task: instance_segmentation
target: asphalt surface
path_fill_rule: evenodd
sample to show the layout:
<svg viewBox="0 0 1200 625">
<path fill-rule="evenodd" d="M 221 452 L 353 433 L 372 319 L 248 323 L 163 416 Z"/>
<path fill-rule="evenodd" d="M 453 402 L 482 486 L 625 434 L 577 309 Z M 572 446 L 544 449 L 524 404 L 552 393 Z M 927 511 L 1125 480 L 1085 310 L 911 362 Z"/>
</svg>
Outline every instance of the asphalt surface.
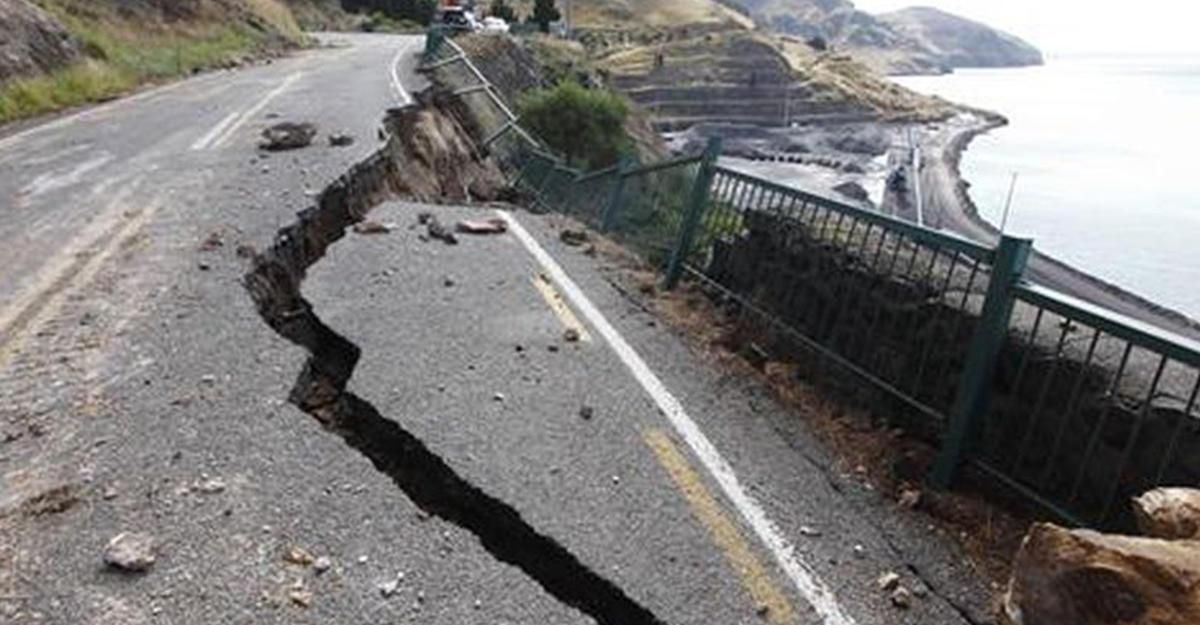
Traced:
<svg viewBox="0 0 1200 625">
<path fill-rule="evenodd" d="M 520 570 L 496 560 L 471 533 L 423 512 L 366 460 L 285 400 L 306 355 L 267 329 L 240 285 L 249 246 L 264 246 L 320 188 L 375 149 L 381 112 L 406 100 L 391 77 L 416 90 L 415 37 L 335 36 L 341 45 L 234 72 L 206 75 L 0 139 L 0 302 L 0 621 L 18 623 L 585 623 L 589 617 L 561 604 Z M 551 305 L 565 290 L 514 233 L 464 238 L 458 247 L 423 241 L 412 225 L 419 210 L 437 210 L 443 221 L 490 214 L 481 209 L 387 204 L 372 217 L 401 226 L 387 235 L 350 235 L 313 269 L 303 291 L 323 320 L 364 350 L 350 389 L 417 436 L 466 480 L 516 509 L 530 525 L 570 550 L 583 563 L 669 623 L 822 622 L 956 624 L 983 619 L 987 596 L 958 553 L 916 513 L 899 510 L 831 460 L 802 423 L 753 381 L 718 370 L 609 284 L 604 263 L 559 243 L 552 219 L 514 214 L 642 360 L 728 465 L 721 475 L 668 415 L 598 325 L 573 301 Z M 149 572 L 135 576 L 107 570 L 100 558 L 108 539 L 123 531 L 149 532 L 159 542 L 159 559 Z M 323 132 L 310 148 L 267 156 L 255 150 L 259 130 L 278 120 L 315 122 Z M 907 611 L 895 608 L 875 580 L 891 570 L 911 589 L 929 588 Z M 294 546 L 331 561 L 323 574 L 285 557 Z M 749 501 L 793 552 L 764 539 L 762 520 L 745 515 Z M 324 137 L 335 130 L 357 137 L 350 148 L 330 148 Z M 563 339 L 574 316 L 585 340 Z M 780 564 L 801 564 L 807 587 Z M 744 487 L 745 501 L 729 497 L 730 479 Z"/>
</svg>

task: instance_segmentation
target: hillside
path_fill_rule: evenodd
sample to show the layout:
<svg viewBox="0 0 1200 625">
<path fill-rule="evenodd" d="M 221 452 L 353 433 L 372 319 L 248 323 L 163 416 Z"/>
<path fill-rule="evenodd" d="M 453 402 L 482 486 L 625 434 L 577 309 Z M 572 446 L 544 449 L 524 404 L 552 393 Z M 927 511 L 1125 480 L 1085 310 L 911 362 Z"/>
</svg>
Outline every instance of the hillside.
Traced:
<svg viewBox="0 0 1200 625">
<path fill-rule="evenodd" d="M 922 48 L 933 51 L 936 57 L 951 67 L 1001 67 L 1017 65 L 1041 65 L 1044 61 L 1041 52 L 1028 43 L 1014 36 L 991 28 L 985 25 L 931 7 L 914 7 L 880 15 L 879 19 L 890 26 L 896 31 L 918 42 Z"/>
<path fill-rule="evenodd" d="M 820 38 L 836 49 L 846 51 L 878 71 L 891 74 L 942 73 L 961 67 L 990 67 L 1041 64 L 1041 53 L 1016 37 L 984 25 L 934 9 L 912 8 L 878 16 L 857 9 L 850 0 L 737 0 L 766 29 L 810 39 Z"/>
<path fill-rule="evenodd" d="M 950 109 L 945 103 L 910 92 L 885 80 L 843 54 L 815 51 L 801 40 L 762 32 L 744 15 L 713 0 L 601 0 L 576 13 L 576 31 L 594 63 L 611 84 L 650 111 L 659 129 L 680 129 L 707 122 L 777 126 L 792 124 L 895 119 L 926 119 L 946 116 Z"/>
<path fill-rule="evenodd" d="M 111 98 L 142 85 L 189 74 L 207 68 L 233 66 L 304 44 L 306 40 L 288 4 L 280 0 L 35 0 L 0 0 L 0 24 L 6 37 L 0 43 L 0 123 L 62 108 Z M 318 13 L 326 0 L 294 0 Z"/>
</svg>

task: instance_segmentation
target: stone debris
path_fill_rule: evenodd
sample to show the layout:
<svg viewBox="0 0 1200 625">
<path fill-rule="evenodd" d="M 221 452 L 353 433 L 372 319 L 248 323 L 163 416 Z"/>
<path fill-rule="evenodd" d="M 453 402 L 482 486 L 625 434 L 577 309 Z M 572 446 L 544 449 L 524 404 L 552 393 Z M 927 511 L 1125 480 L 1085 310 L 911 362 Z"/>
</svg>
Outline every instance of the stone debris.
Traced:
<svg viewBox="0 0 1200 625">
<path fill-rule="evenodd" d="M 1200 540 L 1200 490 L 1184 488 L 1157 488 L 1143 494 L 1132 501 L 1134 513 L 1140 533 L 1150 537 L 1171 540 Z"/>
<path fill-rule="evenodd" d="M 385 598 L 390 598 L 398 592 L 401 584 L 401 579 L 398 577 L 377 585 L 381 595 Z"/>
<path fill-rule="evenodd" d="M 223 479 L 219 478 L 205 478 L 203 476 L 201 481 L 192 486 L 192 490 L 204 494 L 217 494 L 226 490 L 227 486 Z"/>
<path fill-rule="evenodd" d="M 899 587 L 901 580 L 900 575 L 894 572 L 886 572 L 878 577 L 876 581 L 878 588 L 885 592 L 890 592 Z"/>
<path fill-rule="evenodd" d="M 418 212 L 418 224 L 426 226 L 427 238 L 440 240 L 449 245 L 455 245 L 458 243 L 457 238 L 453 233 L 440 223 L 432 213 L 427 211 Z"/>
<path fill-rule="evenodd" d="M 915 509 L 920 503 L 922 496 L 921 491 L 914 488 L 905 488 L 901 490 L 898 500 L 898 505 L 904 509 Z"/>
<path fill-rule="evenodd" d="M 285 553 L 283 558 L 285 562 L 296 565 L 303 566 L 308 566 L 314 563 L 314 557 L 308 551 L 301 547 L 297 546 L 291 546 Z"/>
<path fill-rule="evenodd" d="M 493 400 L 497 402 L 504 402 L 506 398 L 506 396 L 502 393 L 498 392 L 493 394 Z"/>
<path fill-rule="evenodd" d="M 155 539 L 147 534 L 135 532 L 122 532 L 110 540 L 104 551 L 103 560 L 108 566 L 129 572 L 143 572 L 147 570 L 155 563 L 157 547 Z"/>
<path fill-rule="evenodd" d="M 362 222 L 358 223 L 353 226 L 353 231 L 358 234 L 366 235 L 383 234 L 387 234 L 396 229 L 398 225 L 391 223 L 383 223 L 372 220 L 367 220 Z"/>
<path fill-rule="evenodd" d="M 491 219 L 473 220 L 465 220 L 459 221 L 456 225 L 456 230 L 461 233 L 470 234 L 502 234 L 507 232 L 508 227 L 506 221 L 500 218 L 489 218 Z"/>
<path fill-rule="evenodd" d="M 1195 625 L 1200 620 L 1200 541 L 1112 535 L 1089 530 L 1071 530 L 1048 523 L 1033 524 L 1025 537 L 1013 565 L 1012 575 L 1003 603 L 1004 610 L 1015 625 L 1053 625 L 1074 623 L 1094 625 Z"/>
<path fill-rule="evenodd" d="M 586 421 L 590 421 L 594 416 L 594 410 L 591 406 L 587 405 L 580 406 L 579 414 L 580 418 Z"/>
<path fill-rule="evenodd" d="M 800 534 L 807 537 L 818 537 L 822 535 L 821 531 L 811 526 L 804 525 L 799 528 Z"/>
<path fill-rule="evenodd" d="M 860 558 L 864 557 L 866 552 L 865 547 L 861 544 L 855 544 L 853 547 L 853 552 L 855 556 Z"/>
<path fill-rule="evenodd" d="M 212 252 L 224 246 L 224 242 L 222 233 L 218 231 L 214 231 L 207 236 L 201 243 L 198 248 L 200 252 Z"/>
<path fill-rule="evenodd" d="M 560 232 L 559 238 L 564 244 L 575 247 L 581 246 L 587 243 L 589 239 L 587 232 L 580 230 L 565 229 Z"/>
<path fill-rule="evenodd" d="M 912 603 L 912 595 L 909 590 L 901 586 L 896 588 L 890 595 L 890 599 L 893 605 L 901 609 L 908 609 Z"/>
<path fill-rule="evenodd" d="M 313 598 L 313 593 L 305 590 L 292 590 L 287 594 L 291 602 L 296 605 L 303 608 L 307 608 L 311 606 Z"/>
<path fill-rule="evenodd" d="M 346 147 L 354 144 L 355 138 L 349 134 L 343 133 L 333 133 L 328 137 L 329 145 L 332 147 Z"/>
<path fill-rule="evenodd" d="M 577 342 L 581 340 L 581 334 L 579 330 L 575 328 L 569 328 L 564 331 L 563 335 L 563 339 L 567 342 L 572 343 Z"/>
<path fill-rule="evenodd" d="M 113 487 L 109 487 L 105 488 L 102 494 L 102 498 L 105 500 L 112 500 L 117 498 L 118 494 L 117 490 Z"/>
<path fill-rule="evenodd" d="M 278 151 L 298 149 L 309 146 L 317 134 L 317 128 L 314 124 L 306 122 L 299 123 L 289 122 L 283 122 L 270 126 L 262 131 L 262 140 L 259 144 L 259 148 L 270 151 Z"/>
<path fill-rule="evenodd" d="M 313 568 L 316 573 L 320 574 L 325 572 L 332 568 L 333 564 L 330 558 L 322 556 L 315 559 L 313 563 Z"/>
</svg>

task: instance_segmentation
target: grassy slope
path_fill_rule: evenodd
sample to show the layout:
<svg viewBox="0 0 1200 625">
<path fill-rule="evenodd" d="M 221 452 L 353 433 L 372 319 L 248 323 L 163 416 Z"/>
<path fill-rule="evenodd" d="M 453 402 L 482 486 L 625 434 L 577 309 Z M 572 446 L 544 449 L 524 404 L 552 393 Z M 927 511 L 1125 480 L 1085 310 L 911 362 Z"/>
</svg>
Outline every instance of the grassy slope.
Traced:
<svg viewBox="0 0 1200 625">
<path fill-rule="evenodd" d="M 165 5 L 176 4 L 169 12 L 143 4 L 140 9 L 121 11 L 113 0 L 35 0 L 56 18 L 81 42 L 87 56 L 83 61 L 44 75 L 20 79 L 0 85 L 0 123 L 78 105 L 111 99 L 143 85 L 190 74 L 197 70 L 231 64 L 250 57 L 301 44 L 305 39 L 290 11 L 280 0 L 166 0 Z"/>
</svg>

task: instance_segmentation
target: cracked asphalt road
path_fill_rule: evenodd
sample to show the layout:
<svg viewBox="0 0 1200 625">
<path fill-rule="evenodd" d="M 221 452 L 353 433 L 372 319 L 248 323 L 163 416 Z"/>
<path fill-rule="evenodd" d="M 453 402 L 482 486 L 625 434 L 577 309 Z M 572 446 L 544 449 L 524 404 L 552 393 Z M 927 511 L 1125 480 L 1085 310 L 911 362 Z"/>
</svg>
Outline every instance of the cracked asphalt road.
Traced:
<svg viewBox="0 0 1200 625">
<path fill-rule="evenodd" d="M 262 246 L 312 200 L 309 196 L 375 149 L 382 111 L 405 101 L 391 77 L 416 90 L 416 37 L 336 36 L 342 45 L 235 72 L 210 74 L 0 139 L 0 299 L 0 599 L 0 621 L 18 623 L 584 623 L 590 618 L 558 602 L 520 570 L 496 560 L 471 533 L 419 510 L 384 474 L 285 400 L 306 355 L 268 330 L 240 285 L 246 246 Z M 563 313 L 535 283 L 548 270 L 514 234 L 464 238 L 459 247 L 422 242 L 414 231 L 344 238 L 313 269 L 303 291 L 324 321 L 364 350 L 350 389 L 421 439 L 463 478 L 513 507 L 530 524 L 668 623 L 840 622 L 956 624 L 986 618 L 985 594 L 956 552 L 916 514 L 896 510 L 852 477 L 842 475 L 798 419 L 773 402 L 764 388 L 714 369 L 608 283 L 602 262 L 558 243 L 553 220 L 517 212 L 514 216 L 637 354 L 722 456 L 733 475 L 833 603 L 816 607 L 740 504 L 727 495 L 728 476 L 715 476 L 585 310 L 564 297 L 589 340 L 565 343 Z M 159 562 L 145 575 L 128 576 L 105 570 L 100 557 L 107 540 L 121 531 L 147 531 L 160 541 Z M 264 157 L 254 149 L 258 132 L 274 119 L 315 121 L 323 133 L 311 148 Z M 874 582 L 885 571 L 901 572 L 909 586 L 930 585 L 933 591 L 909 610 L 895 609 Z M 373 218 L 409 225 L 424 207 L 395 203 L 378 208 Z M 287 561 L 293 546 L 331 560 L 328 572 Z M 442 222 L 483 214 L 479 208 L 438 207 Z M 347 132 L 358 139 L 351 149 L 326 146 L 328 132 Z"/>
</svg>

